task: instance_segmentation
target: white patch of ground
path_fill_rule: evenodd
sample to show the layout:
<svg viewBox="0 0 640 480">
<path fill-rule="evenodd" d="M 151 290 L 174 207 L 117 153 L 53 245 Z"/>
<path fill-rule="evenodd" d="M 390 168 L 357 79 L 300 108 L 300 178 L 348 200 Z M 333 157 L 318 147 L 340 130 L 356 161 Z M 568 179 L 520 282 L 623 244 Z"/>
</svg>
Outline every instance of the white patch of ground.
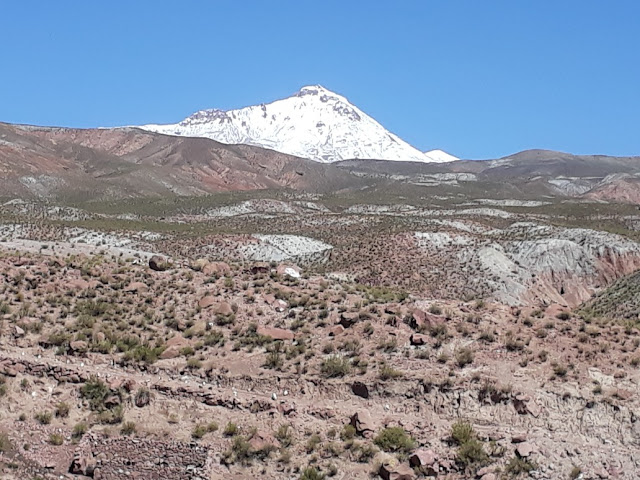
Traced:
<svg viewBox="0 0 640 480">
<path fill-rule="evenodd" d="M 47 198 L 51 196 L 51 191 L 56 189 L 65 185 L 66 183 L 63 179 L 49 176 L 47 175 L 40 175 L 36 177 L 28 176 L 19 177 L 19 182 L 33 194 L 39 198 Z"/>
<path fill-rule="evenodd" d="M 324 261 L 333 247 L 323 242 L 307 237 L 292 235 L 269 235 L 257 234 L 253 236 L 258 242 L 240 246 L 241 253 L 248 259 L 259 261 L 282 261 L 289 260 L 301 263 Z"/>
<path fill-rule="evenodd" d="M 477 199 L 476 202 L 483 205 L 499 206 L 512 207 L 537 207 L 552 204 L 550 202 L 531 200 L 502 199 Z"/>
<path fill-rule="evenodd" d="M 289 203 L 271 199 L 258 199 L 256 200 L 248 200 L 237 204 L 215 208 L 207 211 L 207 216 L 212 217 L 228 217 L 251 214 L 257 213 L 276 214 L 293 214 L 298 213 L 298 209 L 292 207 Z"/>
<path fill-rule="evenodd" d="M 293 206 L 312 211 L 316 212 L 325 213 L 331 213 L 330 209 L 323 205 L 315 202 L 305 201 L 296 201 L 292 202 Z"/>
<path fill-rule="evenodd" d="M 456 221 L 439 219 L 430 219 L 425 221 L 425 223 L 444 226 L 456 229 L 457 230 L 466 232 L 471 233 L 485 233 L 491 230 L 483 225 L 475 223 L 469 222 Z"/>
<path fill-rule="evenodd" d="M 455 186 L 459 185 L 459 182 L 473 182 L 477 181 L 477 176 L 472 173 L 434 173 L 436 174 L 419 175 L 414 177 L 410 177 L 409 180 L 413 184 L 425 186 L 431 186 L 446 185 Z"/>
<path fill-rule="evenodd" d="M 581 195 L 592 189 L 596 185 L 597 181 L 595 180 L 592 181 L 584 178 L 572 177 L 556 177 L 548 180 L 548 183 L 552 185 L 556 191 L 569 196 L 577 195 Z"/>
<path fill-rule="evenodd" d="M 460 210 L 455 212 L 455 215 L 472 215 L 482 216 L 497 217 L 505 219 L 512 218 L 514 215 L 508 212 L 501 210 L 497 209 L 485 208 L 472 208 L 468 209 Z"/>
<path fill-rule="evenodd" d="M 111 257 L 115 260 L 120 259 L 131 259 L 135 263 L 144 264 L 156 253 L 140 250 L 115 246 L 103 245 L 99 246 L 86 244 L 80 244 L 68 242 L 52 242 L 22 239 L 16 239 L 7 241 L 0 241 L 0 250 L 39 253 L 45 255 L 65 256 L 72 255 L 84 254 L 88 256 L 95 255 L 101 255 L 107 257 Z"/>
<path fill-rule="evenodd" d="M 444 232 L 414 232 L 414 235 L 417 240 L 418 245 L 422 247 L 429 247 L 442 248 L 448 246 L 456 246 L 469 245 L 472 241 L 469 237 L 461 235 L 451 234 Z"/>
<path fill-rule="evenodd" d="M 416 211 L 416 207 L 409 205 L 400 204 L 396 205 L 355 205 L 348 208 L 343 212 L 347 214 L 381 215 L 400 215 L 408 213 L 412 213 Z"/>
</svg>

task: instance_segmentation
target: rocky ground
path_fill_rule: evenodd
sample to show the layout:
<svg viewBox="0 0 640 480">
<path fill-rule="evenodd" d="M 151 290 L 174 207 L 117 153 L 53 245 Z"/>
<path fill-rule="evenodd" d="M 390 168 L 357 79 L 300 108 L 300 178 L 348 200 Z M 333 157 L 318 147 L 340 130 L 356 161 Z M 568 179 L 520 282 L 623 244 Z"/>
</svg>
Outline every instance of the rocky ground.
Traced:
<svg viewBox="0 0 640 480">
<path fill-rule="evenodd" d="M 448 197 L 410 203 L 402 199 L 382 204 L 312 195 L 283 194 L 273 198 L 236 198 L 225 203 L 199 199 L 167 205 L 57 206 L 12 200 L 0 206 L 0 465 L 2 478 L 191 479 L 263 478 L 311 480 L 321 478 L 445 479 L 576 478 L 591 479 L 638 478 L 640 441 L 640 331 L 638 275 L 640 256 L 634 212 L 630 207 Z"/>
<path fill-rule="evenodd" d="M 2 322 L 0 365 L 2 406 L 0 421 L 3 478 L 208 478 L 426 478 L 638 478 L 640 437 L 638 393 L 640 346 L 637 318 L 624 321 L 574 312 L 568 302 L 520 302 L 517 307 L 478 296 L 467 301 L 423 295 L 392 285 L 355 282 L 336 252 L 309 263 L 208 260 L 197 240 L 176 242 L 173 256 L 153 257 L 153 251 L 170 251 L 171 236 L 136 232 L 103 233 L 27 223 L 7 230 L 0 262 L 0 311 Z M 473 235 L 490 235 L 481 222 L 465 222 L 466 230 L 394 234 L 413 249 L 422 249 L 433 258 L 479 242 Z M 601 249 L 575 237 L 579 233 L 560 229 L 552 233 L 574 242 L 597 263 L 610 249 L 621 248 L 617 260 L 628 266 L 635 247 L 621 238 L 604 237 Z M 313 244 L 274 237 L 280 251 Z M 31 237 L 40 247 L 27 249 L 18 237 Z M 608 283 L 627 271 L 598 277 Z M 399 256 L 404 244 L 396 243 L 393 255 Z"/>
</svg>

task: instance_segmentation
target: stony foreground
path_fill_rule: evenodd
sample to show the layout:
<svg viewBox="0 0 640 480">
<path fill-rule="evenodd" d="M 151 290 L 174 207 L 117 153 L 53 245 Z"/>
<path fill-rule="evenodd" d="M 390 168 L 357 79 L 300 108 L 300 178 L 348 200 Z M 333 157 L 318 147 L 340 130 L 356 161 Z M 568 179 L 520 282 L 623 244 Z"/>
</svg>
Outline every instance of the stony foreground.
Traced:
<svg viewBox="0 0 640 480">
<path fill-rule="evenodd" d="M 326 477 L 403 479 L 424 478 L 636 478 L 640 468 L 639 335 L 636 324 L 582 316 L 559 304 L 540 308 L 514 308 L 495 303 L 435 301 L 384 288 L 375 288 L 306 273 L 296 265 L 194 261 L 185 266 L 158 256 L 136 266 L 134 257 L 111 258 L 100 255 L 52 255 L 7 253 L 0 257 L 0 310 L 2 317 L 0 364 L 2 405 L 0 431 L 3 478 L 199 479 L 256 478 L 310 479 Z"/>
</svg>

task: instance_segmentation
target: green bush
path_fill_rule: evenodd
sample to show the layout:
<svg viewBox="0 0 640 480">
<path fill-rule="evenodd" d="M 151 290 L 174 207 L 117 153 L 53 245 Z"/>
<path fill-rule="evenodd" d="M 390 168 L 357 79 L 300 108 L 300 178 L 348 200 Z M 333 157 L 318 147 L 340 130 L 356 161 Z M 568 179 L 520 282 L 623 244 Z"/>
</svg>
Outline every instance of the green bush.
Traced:
<svg viewBox="0 0 640 480">
<path fill-rule="evenodd" d="M 472 350 L 466 347 L 459 349 L 456 353 L 456 362 L 460 368 L 462 368 L 474 362 L 474 354 Z"/>
<path fill-rule="evenodd" d="M 459 445 L 461 445 L 473 439 L 476 435 L 474 430 L 472 426 L 467 422 L 459 421 L 452 426 L 451 438 Z"/>
<path fill-rule="evenodd" d="M 236 435 L 239 431 L 239 430 L 238 426 L 234 423 L 230 422 L 228 422 L 223 431 L 223 435 L 229 437 Z"/>
<path fill-rule="evenodd" d="M 7 434 L 3 432 L 1 433 L 0 434 L 0 453 L 5 453 L 11 450 L 12 446 L 12 444 Z"/>
<path fill-rule="evenodd" d="M 75 440 L 80 438 L 87 432 L 88 428 L 87 424 L 83 422 L 79 422 L 81 423 L 76 424 L 73 429 L 72 432 L 72 436 Z"/>
<path fill-rule="evenodd" d="M 130 435 L 136 433 L 137 428 L 135 422 L 129 421 L 123 424 L 121 428 L 121 433 L 124 435 Z"/>
<path fill-rule="evenodd" d="M 326 478 L 325 474 L 324 474 L 314 467 L 307 467 L 302 473 L 300 477 L 300 480 L 323 480 Z"/>
<path fill-rule="evenodd" d="M 275 435 L 276 438 L 284 448 L 288 447 L 292 445 L 294 440 L 293 438 L 293 434 L 289 425 L 287 424 L 282 424 L 278 429 Z"/>
<path fill-rule="evenodd" d="M 42 425 L 46 425 L 50 424 L 53 417 L 52 413 L 48 411 L 42 411 L 44 412 L 39 412 L 35 415 L 35 419 Z"/>
<path fill-rule="evenodd" d="M 58 433 L 52 433 L 49 438 L 49 440 L 48 440 L 50 444 L 55 446 L 59 446 L 63 444 L 64 439 L 62 435 Z"/>
<path fill-rule="evenodd" d="M 81 387 L 80 392 L 82 398 L 88 401 L 90 409 L 94 411 L 101 411 L 105 409 L 104 402 L 110 394 L 111 392 L 108 386 L 101 380 L 94 377 L 89 380 Z"/>
<path fill-rule="evenodd" d="M 207 428 L 203 425 L 199 424 L 194 427 L 194 428 L 191 435 L 193 439 L 201 439 L 207 432 L 208 434 Z"/>
<path fill-rule="evenodd" d="M 56 407 L 55 413 L 56 417 L 65 418 L 69 416 L 70 408 L 69 404 L 65 402 L 60 402 Z"/>
<path fill-rule="evenodd" d="M 457 451 L 456 458 L 458 462 L 466 466 L 474 464 L 483 464 L 487 462 L 488 456 L 484 450 L 483 443 L 474 438 L 462 444 L 461 444 Z"/>
<path fill-rule="evenodd" d="M 527 473 L 535 469 L 537 467 L 532 462 L 526 459 L 515 456 L 516 457 L 511 458 L 505 467 L 505 472 L 511 476 L 514 477 L 518 476 L 524 473 Z"/>
<path fill-rule="evenodd" d="M 383 381 L 400 378 L 404 375 L 402 371 L 395 369 L 387 364 L 383 364 L 380 368 L 379 377 Z"/>
<path fill-rule="evenodd" d="M 340 438 L 344 441 L 352 440 L 355 436 L 357 432 L 354 426 L 350 424 L 348 424 L 344 426 L 342 431 L 340 435 Z"/>
<path fill-rule="evenodd" d="M 458 463 L 466 467 L 472 465 L 483 464 L 487 462 L 489 458 L 484 449 L 482 442 L 479 441 L 473 427 L 467 422 L 459 421 L 452 426 L 451 437 L 458 446 L 458 450 L 456 455 L 456 459 Z"/>
<path fill-rule="evenodd" d="M 351 366 L 349 362 L 346 358 L 336 355 L 332 355 L 323 361 L 321 365 L 321 371 L 326 377 L 333 378 L 338 377 L 342 377 L 348 374 L 350 370 Z"/>
<path fill-rule="evenodd" d="M 384 429 L 375 437 L 374 442 L 378 447 L 387 452 L 408 453 L 415 448 L 416 442 L 407 434 L 403 428 L 399 427 L 390 427 Z"/>
</svg>

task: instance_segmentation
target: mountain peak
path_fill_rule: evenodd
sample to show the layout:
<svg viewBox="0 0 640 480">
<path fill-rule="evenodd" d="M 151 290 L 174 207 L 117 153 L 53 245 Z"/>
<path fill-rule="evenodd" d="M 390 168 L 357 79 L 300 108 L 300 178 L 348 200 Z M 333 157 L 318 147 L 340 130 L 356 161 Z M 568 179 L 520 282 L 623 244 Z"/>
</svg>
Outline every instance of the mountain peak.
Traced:
<svg viewBox="0 0 640 480">
<path fill-rule="evenodd" d="M 228 111 L 213 109 L 199 111 L 174 125 L 145 125 L 140 128 L 170 135 L 211 138 L 222 143 L 254 145 L 325 163 L 350 159 L 371 159 L 428 162 L 439 162 L 455 160 L 453 156 L 421 152 L 387 130 L 376 121 L 349 102 L 346 98 L 319 85 L 306 85 L 290 97 L 272 102 Z"/>
</svg>

